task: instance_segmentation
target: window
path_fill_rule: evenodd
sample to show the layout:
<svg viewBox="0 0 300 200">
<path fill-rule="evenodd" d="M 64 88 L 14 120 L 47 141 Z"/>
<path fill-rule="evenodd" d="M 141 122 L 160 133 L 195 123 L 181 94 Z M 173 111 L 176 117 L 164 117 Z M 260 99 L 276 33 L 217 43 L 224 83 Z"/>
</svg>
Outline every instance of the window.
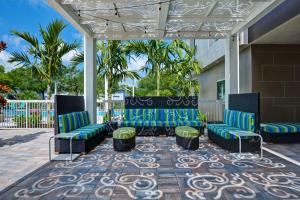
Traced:
<svg viewBox="0 0 300 200">
<path fill-rule="evenodd" d="M 224 100 L 225 96 L 225 80 L 221 80 L 217 81 L 217 100 Z"/>
</svg>

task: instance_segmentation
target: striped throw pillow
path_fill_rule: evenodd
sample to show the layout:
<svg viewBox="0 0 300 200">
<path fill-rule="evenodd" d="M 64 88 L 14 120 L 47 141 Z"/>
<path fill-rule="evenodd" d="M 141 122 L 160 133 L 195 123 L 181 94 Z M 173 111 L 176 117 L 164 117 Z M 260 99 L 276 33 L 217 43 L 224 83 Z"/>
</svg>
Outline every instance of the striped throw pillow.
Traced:
<svg viewBox="0 0 300 200">
<path fill-rule="evenodd" d="M 224 114 L 223 123 L 233 127 L 236 125 L 236 111 L 231 110 L 227 110 L 227 108 L 224 112 Z"/>
<path fill-rule="evenodd" d="M 236 111 L 236 127 L 246 131 L 249 131 L 254 132 L 255 130 L 255 115 L 254 113 L 250 113 L 238 111 Z"/>
</svg>

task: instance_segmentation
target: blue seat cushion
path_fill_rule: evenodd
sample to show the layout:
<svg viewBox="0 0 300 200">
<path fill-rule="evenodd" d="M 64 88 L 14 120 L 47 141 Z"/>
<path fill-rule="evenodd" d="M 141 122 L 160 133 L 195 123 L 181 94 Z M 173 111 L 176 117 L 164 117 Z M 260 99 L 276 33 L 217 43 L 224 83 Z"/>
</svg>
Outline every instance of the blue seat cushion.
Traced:
<svg viewBox="0 0 300 200">
<path fill-rule="evenodd" d="M 261 125 L 261 130 L 267 133 L 279 133 L 277 134 L 286 133 L 300 133 L 300 123 L 264 123 L 262 124 Z"/>
<path fill-rule="evenodd" d="M 213 133 L 218 135 L 227 140 L 234 139 L 238 139 L 238 137 L 233 135 L 228 132 L 233 131 L 245 131 L 243 130 L 242 130 L 236 127 L 229 126 L 226 124 L 208 124 L 208 129 L 213 132 Z M 247 137 L 243 137 L 243 139 L 247 139 Z"/>
</svg>

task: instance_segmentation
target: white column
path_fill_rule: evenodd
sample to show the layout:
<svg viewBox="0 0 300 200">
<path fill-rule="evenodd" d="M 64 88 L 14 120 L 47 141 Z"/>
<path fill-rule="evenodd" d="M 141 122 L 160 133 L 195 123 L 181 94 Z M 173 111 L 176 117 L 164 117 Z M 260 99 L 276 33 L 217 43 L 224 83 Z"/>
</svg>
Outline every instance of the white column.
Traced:
<svg viewBox="0 0 300 200">
<path fill-rule="evenodd" d="M 228 95 L 230 94 L 234 94 L 239 93 L 239 40 L 238 36 L 230 36 L 232 37 L 226 39 L 225 52 L 225 107 L 228 108 Z"/>
<path fill-rule="evenodd" d="M 97 105 L 96 84 L 96 78 L 97 74 L 96 67 L 96 39 L 85 36 L 84 39 L 84 89 L 85 105 L 85 109 L 89 112 L 91 123 L 96 123 L 96 109 Z"/>
<path fill-rule="evenodd" d="M 105 102 L 105 112 L 108 112 L 108 80 L 106 74 L 105 76 L 105 84 L 104 88 L 105 92 L 104 90 L 105 96 L 104 98 Z"/>
</svg>

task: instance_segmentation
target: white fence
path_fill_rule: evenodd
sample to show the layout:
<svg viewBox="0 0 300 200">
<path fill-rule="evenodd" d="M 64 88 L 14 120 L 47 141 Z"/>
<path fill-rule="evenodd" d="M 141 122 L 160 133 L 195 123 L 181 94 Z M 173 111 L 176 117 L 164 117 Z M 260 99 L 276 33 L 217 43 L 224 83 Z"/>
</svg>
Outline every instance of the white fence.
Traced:
<svg viewBox="0 0 300 200">
<path fill-rule="evenodd" d="M 208 121 L 223 121 L 223 114 L 225 107 L 225 103 L 224 101 L 208 100 L 199 100 L 198 102 L 198 106 L 200 111 L 205 114 L 207 114 Z"/>
<path fill-rule="evenodd" d="M 54 110 L 53 101 L 49 100 L 8 100 L 5 107 L 0 109 L 0 128 L 53 128 Z"/>
<path fill-rule="evenodd" d="M 0 108 L 0 128 L 9 128 L 13 129 L 20 128 L 53 128 L 54 122 L 54 104 L 52 100 L 8 100 L 7 104 L 4 108 Z M 223 113 L 225 106 L 224 102 L 220 101 L 210 100 L 199 100 L 199 108 L 201 112 L 208 115 L 208 121 L 222 121 Z M 113 110 L 112 114 L 113 118 L 117 120 L 121 120 L 124 110 L 124 101 L 117 101 L 115 100 L 111 102 Z M 105 113 L 105 101 L 97 101 L 97 123 L 102 123 L 104 119 Z"/>
</svg>

